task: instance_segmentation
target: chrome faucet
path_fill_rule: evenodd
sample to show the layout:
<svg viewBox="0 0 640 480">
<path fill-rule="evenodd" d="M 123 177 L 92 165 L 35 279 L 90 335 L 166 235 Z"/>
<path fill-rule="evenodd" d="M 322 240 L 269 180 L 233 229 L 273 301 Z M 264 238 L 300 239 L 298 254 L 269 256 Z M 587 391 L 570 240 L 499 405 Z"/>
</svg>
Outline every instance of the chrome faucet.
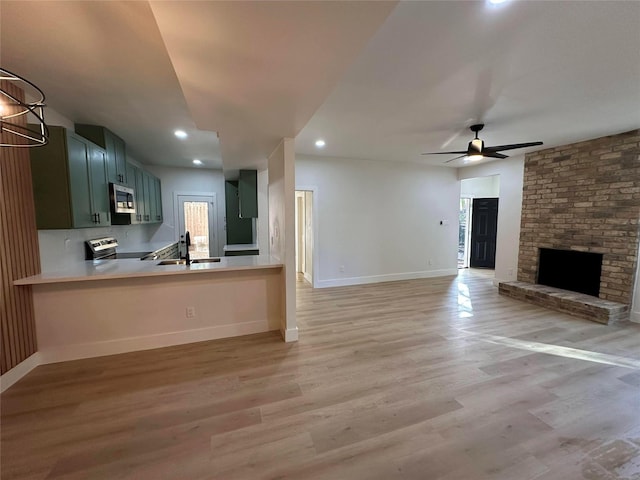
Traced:
<svg viewBox="0 0 640 480">
<path fill-rule="evenodd" d="M 191 264 L 191 261 L 189 252 L 189 248 L 191 245 L 190 234 L 187 230 L 184 235 L 181 236 L 181 240 L 180 244 L 184 247 L 184 256 L 180 255 L 180 258 L 185 260 L 185 263 L 187 266 Z"/>
</svg>

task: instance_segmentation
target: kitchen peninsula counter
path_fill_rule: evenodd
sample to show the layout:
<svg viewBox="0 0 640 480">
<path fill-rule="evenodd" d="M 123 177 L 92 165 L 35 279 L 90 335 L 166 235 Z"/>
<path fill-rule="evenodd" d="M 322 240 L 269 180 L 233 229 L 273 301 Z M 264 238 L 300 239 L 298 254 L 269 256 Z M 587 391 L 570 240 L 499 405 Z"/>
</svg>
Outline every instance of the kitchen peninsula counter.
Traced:
<svg viewBox="0 0 640 480">
<path fill-rule="evenodd" d="M 115 279 L 126 279 L 138 277 L 166 276 L 171 275 L 191 275 L 195 274 L 249 270 L 281 268 L 283 264 L 278 260 L 266 255 L 259 256 L 221 257 L 219 262 L 192 264 L 188 266 L 184 265 L 157 265 L 161 260 L 152 260 L 126 259 L 86 261 L 63 269 L 46 272 L 14 281 L 14 285 L 32 285 L 52 283 L 80 282 Z"/>
<path fill-rule="evenodd" d="M 89 261 L 64 270 L 46 272 L 13 282 L 22 288 L 31 290 L 32 294 L 40 364 L 136 351 L 284 329 L 286 324 L 284 307 L 285 269 L 280 261 L 269 256 L 220 257 L 220 262 L 185 265 L 158 265 L 159 261 L 128 259 Z"/>
</svg>

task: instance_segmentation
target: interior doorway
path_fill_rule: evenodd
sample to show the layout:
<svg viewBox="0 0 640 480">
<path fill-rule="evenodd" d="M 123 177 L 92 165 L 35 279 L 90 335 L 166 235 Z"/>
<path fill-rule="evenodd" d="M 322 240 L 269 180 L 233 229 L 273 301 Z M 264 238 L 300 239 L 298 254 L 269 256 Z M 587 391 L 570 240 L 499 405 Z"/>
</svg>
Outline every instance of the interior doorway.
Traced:
<svg viewBox="0 0 640 480">
<path fill-rule="evenodd" d="M 469 268 L 469 262 L 471 222 L 471 217 L 472 199 L 468 197 L 460 197 L 459 225 L 458 250 L 458 269 Z"/>
<path fill-rule="evenodd" d="M 307 190 L 296 190 L 295 195 L 295 228 L 296 232 L 295 253 L 296 272 L 307 282 L 313 286 L 313 250 L 314 246 L 313 237 L 313 191 Z"/>
<path fill-rule="evenodd" d="M 469 266 L 473 268 L 486 268 L 495 269 L 495 264 L 497 233 L 498 205 L 498 198 L 473 198 L 470 243 L 471 246 L 470 251 Z"/>
<path fill-rule="evenodd" d="M 495 269 L 495 259 L 497 232 L 498 200 L 500 188 L 500 175 L 491 175 L 493 176 L 480 177 L 461 180 L 460 211 L 458 245 L 458 268 L 480 268 Z"/>
<path fill-rule="evenodd" d="M 191 244 L 189 248 L 190 257 L 194 259 L 216 256 L 218 251 L 217 240 L 215 233 L 216 217 L 216 212 L 215 195 L 176 194 L 178 218 L 177 223 L 178 240 L 184 235 L 187 230 L 190 234 Z"/>
</svg>

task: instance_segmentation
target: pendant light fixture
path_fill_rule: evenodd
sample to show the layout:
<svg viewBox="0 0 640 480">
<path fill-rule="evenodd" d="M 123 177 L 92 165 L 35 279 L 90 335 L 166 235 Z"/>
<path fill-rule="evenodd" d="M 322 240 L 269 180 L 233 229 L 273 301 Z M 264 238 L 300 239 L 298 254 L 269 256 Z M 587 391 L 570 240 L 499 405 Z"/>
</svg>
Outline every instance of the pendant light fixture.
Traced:
<svg viewBox="0 0 640 480">
<path fill-rule="evenodd" d="M 42 146 L 48 143 L 49 132 L 44 120 L 45 96 L 41 89 L 31 82 L 5 69 L 0 67 L 0 147 L 29 147 Z M 35 98 L 34 102 L 27 102 L 24 95 Z M 27 123 L 36 125 L 28 127 Z"/>
</svg>

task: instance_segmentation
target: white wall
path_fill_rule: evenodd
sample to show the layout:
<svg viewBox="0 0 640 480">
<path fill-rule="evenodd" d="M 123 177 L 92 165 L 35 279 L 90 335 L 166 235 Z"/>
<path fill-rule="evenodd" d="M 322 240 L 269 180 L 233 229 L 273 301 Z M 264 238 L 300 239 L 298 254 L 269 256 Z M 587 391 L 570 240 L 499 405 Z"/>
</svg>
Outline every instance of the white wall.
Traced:
<svg viewBox="0 0 640 480">
<path fill-rule="evenodd" d="M 314 287 L 324 287 L 457 274 L 457 255 L 458 217 L 460 188 L 455 169 L 410 164 L 300 155 L 296 160 L 296 186 L 301 189 L 312 187 L 314 191 L 313 229 L 317 242 L 314 246 L 314 253 L 317 257 L 314 274 Z M 446 220 L 448 224 L 440 225 L 440 220 Z"/>
<path fill-rule="evenodd" d="M 294 341 L 298 339 L 298 332 L 296 320 L 295 249 L 295 167 L 294 139 L 284 138 L 268 159 L 269 236 L 270 254 L 282 262 L 284 266 L 282 270 L 283 296 L 282 302 L 284 309 L 281 327 L 281 331 L 285 341 Z"/>
<path fill-rule="evenodd" d="M 474 198 L 494 198 L 499 197 L 500 178 L 499 175 L 492 175 L 492 176 L 464 179 L 461 182 L 461 197 Z"/>
<path fill-rule="evenodd" d="M 216 248 L 210 253 L 213 257 L 222 255 L 222 249 L 227 240 L 224 228 L 225 210 L 225 201 L 224 178 L 222 170 L 152 166 L 143 166 L 146 170 L 160 178 L 161 182 L 163 213 L 163 223 L 152 236 L 151 240 L 155 242 L 174 241 L 179 240 L 179 234 L 176 226 L 177 218 L 175 207 L 176 192 L 196 194 L 209 193 L 216 193 L 217 224 L 215 235 Z"/>
<path fill-rule="evenodd" d="M 494 283 L 501 281 L 516 281 L 518 258 L 520 227 L 524 165 L 524 155 L 507 159 L 490 162 L 483 164 L 458 169 L 458 176 L 459 180 L 478 177 L 487 177 L 493 175 L 499 175 L 499 202 L 495 278 Z"/>
</svg>

